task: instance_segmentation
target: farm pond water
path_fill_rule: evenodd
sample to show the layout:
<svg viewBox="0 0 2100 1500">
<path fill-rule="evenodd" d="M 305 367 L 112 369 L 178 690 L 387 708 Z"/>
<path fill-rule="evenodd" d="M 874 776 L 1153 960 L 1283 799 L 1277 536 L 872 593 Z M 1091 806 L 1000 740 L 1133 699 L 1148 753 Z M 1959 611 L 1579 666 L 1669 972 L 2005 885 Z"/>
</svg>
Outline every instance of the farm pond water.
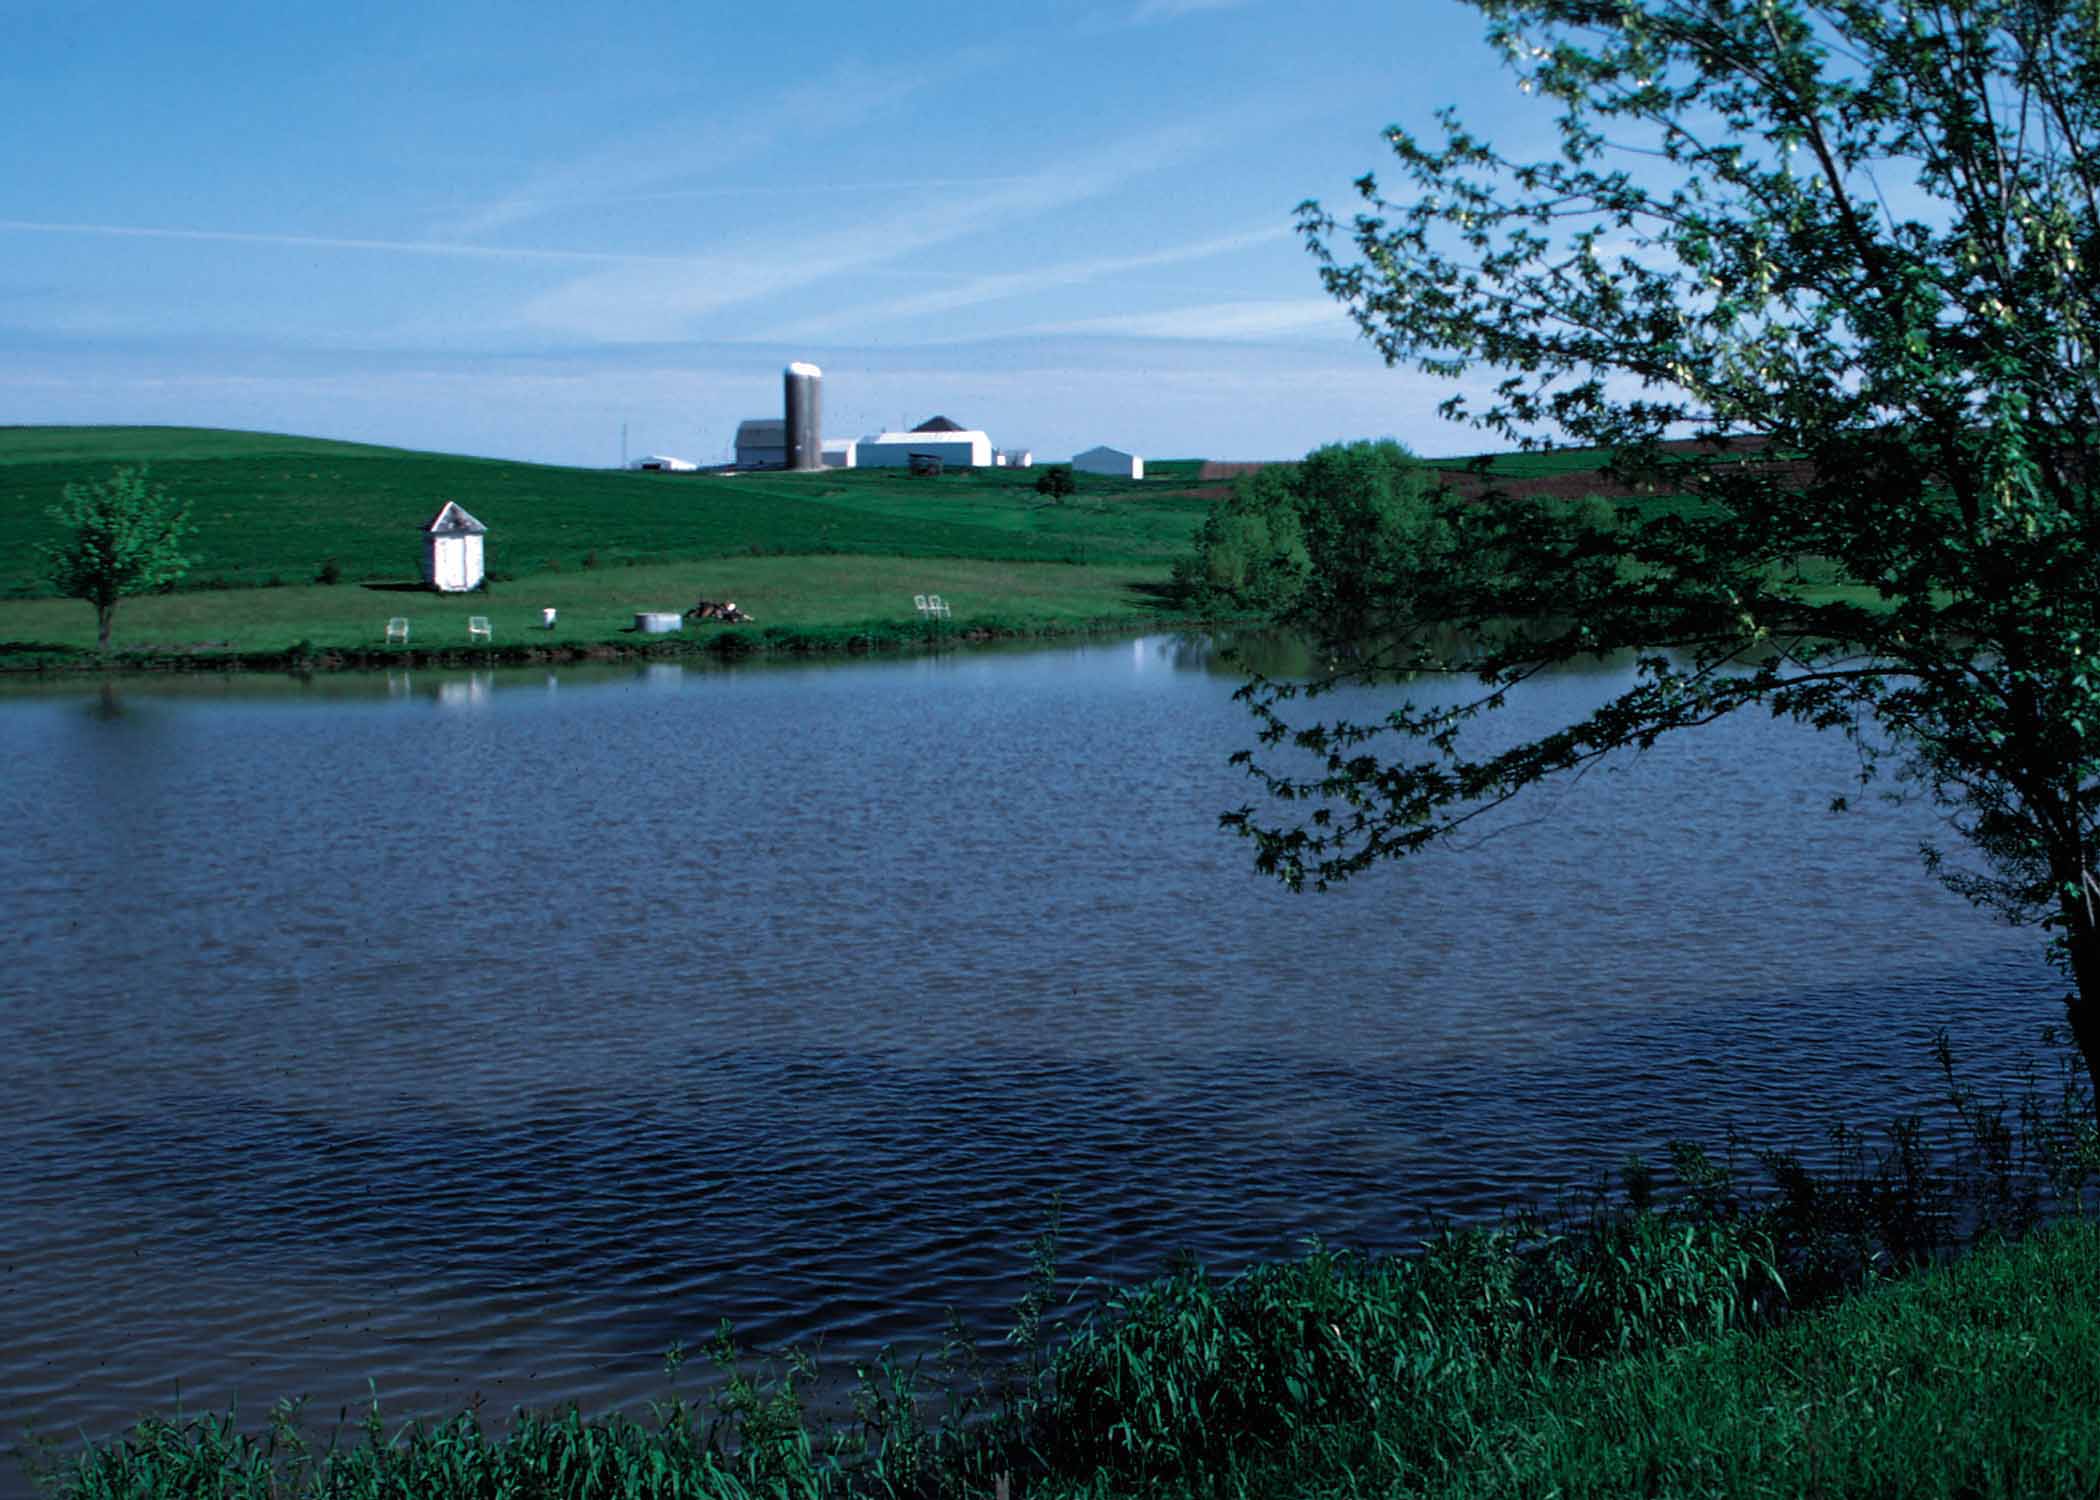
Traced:
<svg viewBox="0 0 2100 1500">
<path fill-rule="evenodd" d="M 665 1347 L 702 1345 L 725 1317 L 750 1344 L 812 1348 L 826 1364 L 936 1344 L 949 1309 L 994 1339 L 1026 1280 L 1028 1243 L 1061 1197 L 1066 1276 L 1137 1280 L 1185 1248 L 1221 1270 L 1326 1242 L 1380 1250 L 1576 1186 L 1673 1136 L 1814 1144 L 1833 1120 L 1871 1127 L 1935 1097 L 1930 1038 L 1946 1027 L 1972 1081 L 1990 1089 L 2035 1059 L 2061 990 L 2034 933 L 2006 929 L 1933 883 L 1915 853 L 1940 828 L 1929 809 L 1863 797 L 1835 816 L 1858 762 L 1843 741 L 1749 715 L 1594 772 L 1467 841 L 1315 896 L 1265 882 L 1217 817 L 1255 794 L 1228 754 L 1254 740 L 1232 673 L 1203 639 L 1159 637 L 1051 650 L 820 665 L 136 680 L 0 688 L 0 1204 L 0 1442 L 110 1434 L 145 1412 L 242 1410 L 303 1394 L 328 1419 L 376 1394 L 390 1423 L 465 1407 L 635 1407 L 665 1393 Z M 1611 691 L 1625 671 L 1604 666 L 1535 683 L 1508 710 L 1520 729 Z"/>
</svg>

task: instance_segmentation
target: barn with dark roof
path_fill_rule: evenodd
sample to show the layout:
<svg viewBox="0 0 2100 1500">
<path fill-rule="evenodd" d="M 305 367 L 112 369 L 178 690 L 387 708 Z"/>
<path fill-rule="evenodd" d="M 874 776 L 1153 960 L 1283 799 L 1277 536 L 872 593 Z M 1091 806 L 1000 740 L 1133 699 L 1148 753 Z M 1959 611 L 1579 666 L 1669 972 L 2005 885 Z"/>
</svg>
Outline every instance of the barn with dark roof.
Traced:
<svg viewBox="0 0 2100 1500">
<path fill-rule="evenodd" d="M 883 433 L 861 439 L 856 450 L 858 467 L 909 467 L 914 455 L 939 459 L 945 468 L 988 467 L 993 463 L 991 440 L 983 431 L 965 428 L 945 416 L 935 416 L 908 431 Z"/>
<path fill-rule="evenodd" d="M 783 418 L 746 419 L 738 425 L 735 438 L 735 467 L 740 468 L 783 468 L 787 461 L 787 424 Z"/>
</svg>

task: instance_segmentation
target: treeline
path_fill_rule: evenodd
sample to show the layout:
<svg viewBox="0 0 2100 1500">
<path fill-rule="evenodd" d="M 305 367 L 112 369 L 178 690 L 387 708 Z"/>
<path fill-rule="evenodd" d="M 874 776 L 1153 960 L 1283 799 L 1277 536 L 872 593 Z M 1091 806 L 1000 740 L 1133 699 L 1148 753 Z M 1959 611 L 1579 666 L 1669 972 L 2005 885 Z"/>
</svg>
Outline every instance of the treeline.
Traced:
<svg viewBox="0 0 2100 1500">
<path fill-rule="evenodd" d="M 1255 612 L 1335 631 L 1374 628 L 1440 597 L 1456 600 L 1486 590 L 1512 591 L 1538 573 L 1532 553 L 1545 548 L 1565 555 L 1585 545 L 1602 556 L 1623 523 L 1620 509 L 1604 498 L 1521 495 L 1492 490 L 1468 497 L 1452 486 L 1452 472 L 1427 465 L 1394 440 L 1325 445 L 1296 464 L 1271 465 L 1237 478 L 1228 496 L 1211 510 L 1195 538 L 1194 552 L 1175 564 L 1175 584 L 1189 606 L 1215 613 Z"/>
</svg>

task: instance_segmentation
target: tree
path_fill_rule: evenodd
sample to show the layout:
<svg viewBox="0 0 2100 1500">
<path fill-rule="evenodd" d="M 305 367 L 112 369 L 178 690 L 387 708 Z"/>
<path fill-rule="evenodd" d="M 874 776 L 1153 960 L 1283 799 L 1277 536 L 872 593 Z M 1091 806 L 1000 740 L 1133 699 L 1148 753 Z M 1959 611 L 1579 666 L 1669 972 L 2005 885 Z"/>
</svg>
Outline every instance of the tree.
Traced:
<svg viewBox="0 0 2100 1500">
<path fill-rule="evenodd" d="M 1296 604 L 1313 569 L 1306 547 L 1297 487 L 1283 465 L 1269 465 L 1236 479 L 1226 499 L 1210 508 L 1197 532 L 1193 554 L 1177 560 L 1174 571 L 1177 586 L 1191 603 L 1202 608 L 1265 609 L 1282 613 Z"/>
<path fill-rule="evenodd" d="M 1373 604 L 1382 609 L 1416 591 L 1415 575 L 1422 570 L 1446 571 L 1454 564 L 1455 528 L 1439 497 L 1438 477 L 1395 441 L 1326 445 L 1300 463 L 1268 465 L 1240 477 L 1224 501 L 1211 508 L 1197 534 L 1194 554 L 1176 563 L 1177 581 L 1198 604 L 1314 614 L 1330 623 L 1361 616 Z"/>
<path fill-rule="evenodd" d="M 117 605 L 122 597 L 152 590 L 180 579 L 192 562 L 181 550 L 182 539 L 191 532 L 188 503 L 179 503 L 157 486 L 149 488 L 146 468 L 119 468 L 106 480 L 64 486 L 62 503 L 47 508 L 47 514 L 67 530 L 63 542 L 42 547 L 46 576 L 63 596 L 85 600 L 96 607 L 99 650 L 107 654 Z"/>
<path fill-rule="evenodd" d="M 1955 890 L 2017 922 L 2039 922 L 2071 983 L 2067 1019 L 2100 1101 L 2100 784 L 2100 350 L 2100 29 L 2086 0 L 1472 0 L 1523 90 L 1551 104 L 1559 152 L 1542 160 L 1507 156 L 1445 111 L 1430 138 L 1387 131 L 1404 191 L 1388 197 L 1371 175 L 1346 232 L 1314 202 L 1299 217 L 1325 283 L 1385 356 L 1453 383 L 1441 412 L 1525 448 L 1572 442 L 1607 448 L 1614 472 L 1690 498 L 1684 508 L 1599 530 L 1530 506 L 1482 504 L 1463 522 L 1499 562 L 1386 602 L 1379 639 L 1320 683 L 1247 685 L 1264 748 L 1293 741 L 1311 761 L 1277 761 L 1269 747 L 1241 757 L 1287 812 L 1242 808 L 1225 821 L 1253 840 L 1260 869 L 1319 886 L 1426 848 L 1530 786 L 1754 705 L 1858 740 L 1864 778 L 1899 768 L 1942 808 L 1958 837 L 1926 860 Z M 1559 661 L 1633 650 L 1634 685 L 1592 713 L 1528 743 L 1476 752 L 1473 726 L 1525 678 Z M 1291 725 L 1291 700 L 1345 678 L 1387 681 L 1409 671 L 1474 674 L 1480 690 L 1456 708 L 1403 703 L 1387 720 Z"/>
<path fill-rule="evenodd" d="M 1068 465 L 1053 465 L 1040 474 L 1035 483 L 1035 491 L 1057 501 L 1075 492 L 1077 487 L 1072 468 Z"/>
</svg>

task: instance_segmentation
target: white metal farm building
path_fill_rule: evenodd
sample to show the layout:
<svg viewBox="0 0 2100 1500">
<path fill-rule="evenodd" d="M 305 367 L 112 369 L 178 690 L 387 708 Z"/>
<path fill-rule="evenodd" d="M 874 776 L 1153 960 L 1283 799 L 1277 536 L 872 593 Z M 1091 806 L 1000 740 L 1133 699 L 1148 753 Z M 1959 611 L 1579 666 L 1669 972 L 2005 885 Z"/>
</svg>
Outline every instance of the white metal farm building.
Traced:
<svg viewBox="0 0 2100 1500">
<path fill-rule="evenodd" d="M 992 467 L 992 445 L 986 432 L 966 429 L 944 417 L 935 417 L 908 432 L 885 432 L 860 439 L 856 451 L 857 467 L 908 467 L 914 453 L 939 458 L 945 467 Z"/>
<path fill-rule="evenodd" d="M 1071 466 L 1075 471 L 1135 479 L 1144 478 L 1144 462 L 1141 457 L 1106 446 L 1098 446 L 1073 456 Z"/>
</svg>

